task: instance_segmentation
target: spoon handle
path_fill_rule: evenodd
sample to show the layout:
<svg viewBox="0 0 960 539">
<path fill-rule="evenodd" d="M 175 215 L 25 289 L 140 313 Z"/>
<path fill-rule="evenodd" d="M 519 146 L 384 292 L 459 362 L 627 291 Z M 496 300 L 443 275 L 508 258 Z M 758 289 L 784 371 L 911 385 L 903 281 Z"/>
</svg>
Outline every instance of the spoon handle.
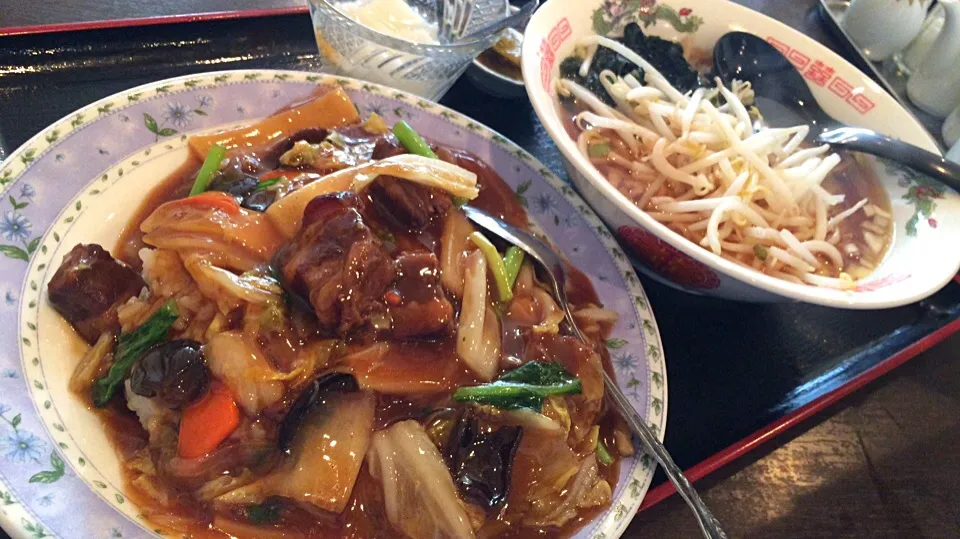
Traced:
<svg viewBox="0 0 960 539">
<path fill-rule="evenodd" d="M 833 147 L 865 153 L 890 159 L 925 174 L 935 180 L 948 186 L 960 193 L 960 165 L 946 159 L 939 155 L 907 143 L 882 135 L 871 130 L 860 128 L 845 127 L 823 132 L 817 138 L 818 142 L 827 143 Z"/>
<path fill-rule="evenodd" d="M 726 539 L 726 535 L 722 529 L 720 524 L 675 463 L 664 446 L 656 437 L 630 403 L 627 398 L 605 371 L 603 372 L 606 395 L 613 401 L 621 415 L 629 425 L 634 433 L 652 453 L 680 495 L 692 509 L 695 514 L 704 536 L 709 539 Z"/>
</svg>

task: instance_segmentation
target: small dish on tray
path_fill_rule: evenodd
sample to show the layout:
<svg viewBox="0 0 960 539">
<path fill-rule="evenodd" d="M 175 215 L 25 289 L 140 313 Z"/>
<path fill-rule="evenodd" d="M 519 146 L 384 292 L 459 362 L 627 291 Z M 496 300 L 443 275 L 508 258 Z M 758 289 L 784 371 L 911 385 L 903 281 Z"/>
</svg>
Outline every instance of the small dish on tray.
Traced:
<svg viewBox="0 0 960 539">
<path fill-rule="evenodd" d="M 170 532 L 177 524 L 146 520 L 125 484 L 121 462 L 96 413 L 79 400 L 68 387 L 72 371 L 87 347 L 49 304 L 47 285 L 66 254 L 78 243 L 98 243 L 112 249 L 146 194 L 187 160 L 191 135 L 255 122 L 292 103 L 302 102 L 321 87 L 344 90 L 363 116 L 377 114 L 390 124 L 404 120 L 425 136 L 459 148 L 468 148 L 501 176 L 546 237 L 565 238 L 557 244 L 573 265 L 585 268 L 603 306 L 617 313 L 619 321 L 606 343 L 616 359 L 612 368 L 635 406 L 662 438 L 666 414 L 666 385 L 661 346 L 655 322 L 639 282 L 610 234 L 575 193 L 532 157 L 501 136 L 451 110 L 392 89 L 353 80 L 299 72 L 263 70 L 223 72 L 165 80 L 126 91 L 80 109 L 43 131 L 13 153 L 0 172 L 10 204 L 3 233 L 9 244 L 3 247 L 5 316 L 19 320 L 0 334 L 9 349 L 20 351 L 2 358 L 2 371 L 12 373 L 0 416 L 7 420 L 9 439 L 17 439 L 17 447 L 1 465 L 4 498 L 12 500 L 0 522 L 13 537 L 35 536 L 37 529 L 53 535 L 117 535 L 137 537 Z M 634 457 L 622 461 L 608 508 L 586 519 L 575 537 L 591 537 L 599 531 L 612 538 L 622 532 L 640 503 L 653 474 L 649 460 Z"/>
<path fill-rule="evenodd" d="M 718 217 L 710 200 L 679 202 L 691 198 L 677 189 L 667 194 L 659 189 L 668 183 L 659 183 L 653 199 L 639 197 L 638 203 L 671 205 L 660 213 L 680 211 L 695 216 L 689 230 L 661 222 L 638 205 L 605 178 L 591 160 L 605 157 L 610 151 L 588 157 L 569 130 L 573 114 L 559 107 L 557 87 L 562 62 L 577 54 L 581 63 L 593 49 L 582 46 L 585 38 L 596 44 L 604 35 L 622 40 L 625 29 L 634 28 L 649 36 L 667 39 L 654 44 L 662 50 L 669 41 L 679 44 L 686 59 L 678 62 L 708 68 L 716 40 L 729 31 L 746 31 L 762 36 L 780 50 L 804 75 L 825 111 L 847 124 L 870 128 L 937 152 L 936 142 L 908 112 L 864 74 L 823 46 L 780 23 L 744 7 L 729 3 L 719 12 L 710 1 L 665 0 L 643 4 L 554 0 L 537 11 L 526 29 L 523 54 L 523 72 L 534 109 L 563 154 L 571 179 L 595 210 L 614 229 L 645 272 L 682 290 L 739 300 L 764 302 L 794 300 L 846 308 L 870 309 L 894 307 L 926 298 L 952 279 L 960 265 L 960 253 L 944 247 L 960 229 L 960 196 L 920 176 L 895 165 L 868 159 L 857 165 L 869 174 L 875 175 L 891 209 L 860 204 L 869 220 L 879 212 L 884 220 L 892 216 L 893 228 L 884 233 L 892 239 L 886 256 L 852 277 L 846 273 L 849 257 L 823 245 L 818 246 L 838 256 L 831 281 L 820 278 L 824 262 L 806 249 L 806 240 L 823 241 L 823 229 L 783 231 L 794 225 L 771 226 L 766 223 L 822 222 L 835 217 L 866 198 L 854 195 L 845 202 L 834 193 L 820 193 L 833 205 L 823 219 L 813 216 L 809 184 L 791 184 L 796 201 L 787 196 L 777 206 L 766 192 L 755 200 L 753 189 L 734 189 L 724 173 L 699 182 L 711 197 L 729 197 Z M 763 202 L 749 223 L 728 223 L 724 232 L 743 244 L 727 246 L 697 234 L 711 231 L 734 204 L 754 205 Z M 753 158 L 745 172 L 756 174 L 759 190 L 779 188 L 765 183 L 778 176 L 789 185 L 797 176 L 809 177 L 810 170 L 792 170 L 788 176 L 779 176 L 780 145 L 761 167 Z M 675 155 L 669 168 L 701 165 L 693 163 L 714 149 L 689 147 L 690 158 Z M 649 176 L 650 167 L 667 170 L 641 151 L 631 166 L 639 176 Z M 647 125 L 624 126 L 612 111 L 613 122 L 602 123 L 649 134 Z M 809 234 L 797 250 L 808 262 L 798 262 L 792 254 L 800 231 Z M 752 123 L 731 117 L 725 121 L 754 135 Z M 859 246 L 843 242 L 844 253 L 857 255 Z M 633 93 L 639 97 L 643 92 L 660 95 L 660 90 L 644 88 Z M 792 262 L 789 272 L 781 271 L 785 257 Z M 678 92 L 675 100 L 686 106 L 689 100 Z M 630 114 L 643 114 L 643 99 Z M 753 248 L 754 240 L 764 235 L 761 248 Z M 723 251 L 729 247 L 740 250 L 741 256 Z M 704 82 L 705 91 L 712 91 L 713 81 Z M 765 257 L 776 248 L 775 261 Z M 747 213 L 732 212 L 742 221 Z M 817 287 L 795 281 L 823 283 Z M 690 221 L 686 215 L 672 223 Z M 679 129 L 680 122 L 663 128 Z M 723 100 L 716 106 L 730 110 Z M 732 147 L 727 152 L 745 152 Z"/>
<path fill-rule="evenodd" d="M 526 95 L 520 65 L 522 42 L 522 34 L 513 29 L 508 29 L 503 37 L 492 47 L 482 52 L 472 63 L 468 68 L 465 74 L 472 83 L 482 90 L 492 95 L 507 98 L 518 98 Z"/>
</svg>

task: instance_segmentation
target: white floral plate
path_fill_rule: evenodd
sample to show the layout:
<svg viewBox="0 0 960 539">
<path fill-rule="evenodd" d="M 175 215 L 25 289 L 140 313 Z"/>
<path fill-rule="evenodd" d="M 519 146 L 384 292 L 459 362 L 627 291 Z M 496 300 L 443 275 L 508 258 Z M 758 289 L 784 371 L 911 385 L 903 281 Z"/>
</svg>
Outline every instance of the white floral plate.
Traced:
<svg viewBox="0 0 960 539">
<path fill-rule="evenodd" d="M 66 252 L 78 242 L 97 242 L 111 249 L 137 206 L 136 201 L 186 159 L 186 134 L 263 117 L 288 103 L 305 98 L 320 85 L 342 85 L 363 113 L 377 112 L 391 122 L 404 118 L 426 135 L 472 151 L 492 165 L 514 190 L 541 228 L 592 281 L 603 303 L 621 315 L 609 345 L 619 380 L 638 411 L 663 438 L 667 401 L 665 371 L 657 325 L 637 277 L 609 232 L 569 186 L 522 149 L 487 128 L 451 110 L 386 87 L 323 75 L 281 71 L 234 71 L 171 79 L 128 90 L 87 106 L 42 131 L 9 156 L 0 169 L 3 208 L 0 212 L 0 311 L 6 323 L 0 325 L 0 487 L 0 525 L 14 537 L 136 537 L 172 535 L 140 519 L 138 508 L 126 497 L 119 462 L 95 415 L 67 391 L 67 382 L 84 346 L 47 303 L 46 284 Z M 624 462 L 612 507 L 583 528 L 577 538 L 619 536 L 639 506 L 653 475 L 652 461 L 646 455 Z"/>
</svg>

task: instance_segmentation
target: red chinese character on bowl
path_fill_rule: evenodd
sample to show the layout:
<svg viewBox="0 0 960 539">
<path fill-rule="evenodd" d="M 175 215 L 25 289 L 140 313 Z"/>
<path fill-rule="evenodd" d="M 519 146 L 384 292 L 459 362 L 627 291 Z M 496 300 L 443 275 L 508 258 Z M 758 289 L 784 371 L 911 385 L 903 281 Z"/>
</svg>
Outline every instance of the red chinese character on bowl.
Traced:
<svg viewBox="0 0 960 539">
<path fill-rule="evenodd" d="M 713 289 L 719 287 L 720 279 L 711 269 L 648 232 L 637 227 L 622 226 L 617 230 L 621 240 L 630 248 L 632 252 L 652 269 L 666 278 L 684 287 L 700 289 Z"/>
<path fill-rule="evenodd" d="M 806 78 L 812 82 L 820 86 L 824 86 L 834 75 L 834 69 L 830 67 L 818 60 L 817 60 L 807 68 L 803 73 Z"/>
</svg>

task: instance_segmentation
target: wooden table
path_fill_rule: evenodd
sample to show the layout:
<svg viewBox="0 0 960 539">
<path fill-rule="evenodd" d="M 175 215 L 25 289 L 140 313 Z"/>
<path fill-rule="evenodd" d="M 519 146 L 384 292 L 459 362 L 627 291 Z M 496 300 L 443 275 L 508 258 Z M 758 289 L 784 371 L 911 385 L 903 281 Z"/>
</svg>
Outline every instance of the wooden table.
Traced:
<svg viewBox="0 0 960 539">
<path fill-rule="evenodd" d="M 871 538 L 960 537 L 960 381 L 960 364 L 953 360 L 960 350 L 960 335 L 955 336 L 834 407 L 778 438 L 776 442 L 733 464 L 697 485 L 732 537 L 867 537 Z M 140 17 L 164 17 L 189 13 L 257 9 L 288 9 L 302 5 L 302 0 L 92 0 L 18 2 L 7 0 L 0 11 L 0 28 Z M 681 500 L 676 496 L 638 515 L 624 537 L 697 537 L 697 527 Z M 819 41 L 828 41 L 813 9 L 816 0 L 739 0 L 743 4 L 774 16 Z"/>
</svg>

